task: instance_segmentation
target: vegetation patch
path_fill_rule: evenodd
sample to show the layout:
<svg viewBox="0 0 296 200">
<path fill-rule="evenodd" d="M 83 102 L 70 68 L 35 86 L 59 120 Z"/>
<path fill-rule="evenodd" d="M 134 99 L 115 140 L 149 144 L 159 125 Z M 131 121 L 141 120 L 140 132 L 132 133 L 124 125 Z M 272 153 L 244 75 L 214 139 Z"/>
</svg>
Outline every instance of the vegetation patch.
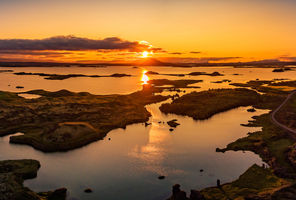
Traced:
<svg viewBox="0 0 296 200">
<path fill-rule="evenodd" d="M 3 200 L 62 200 L 66 199 L 66 189 L 62 188 L 57 190 L 48 192 L 44 192 L 40 194 L 38 194 L 23 186 L 23 180 L 28 179 L 34 178 L 37 176 L 37 172 L 40 167 L 40 163 L 35 160 L 7 160 L 5 161 L 0 161 L 0 188 L 1 186 L 0 195 L 0 199 Z"/>
<path fill-rule="evenodd" d="M 239 89 L 215 89 L 206 91 L 198 92 L 193 92 L 176 99 L 171 103 L 161 104 L 160 110 L 165 113 L 172 113 L 180 115 L 184 115 L 189 116 L 197 120 L 207 119 L 217 113 L 225 111 L 242 106 L 247 106 L 252 105 L 259 101 L 260 101 L 260 96 L 257 92 L 250 90 L 241 88 Z"/>
<path fill-rule="evenodd" d="M 41 95 L 39 99 L 25 99 L 16 95 L 15 93 L 5 92 L 0 92 L 0 134 L 2 136 L 18 132 L 24 133 L 24 135 L 10 136 L 10 143 L 26 144 L 30 145 L 37 149 L 47 152 L 60 151 L 65 151 L 80 147 L 96 140 L 103 139 L 108 132 L 116 128 L 125 128 L 128 124 L 147 122 L 151 114 L 146 110 L 145 105 L 165 100 L 170 97 L 154 95 L 154 88 L 145 88 L 147 89 L 127 95 L 94 95 L 87 93 L 76 93 L 65 90 L 54 92 L 50 92 L 42 90 L 36 90 L 30 91 L 27 93 Z"/>
</svg>

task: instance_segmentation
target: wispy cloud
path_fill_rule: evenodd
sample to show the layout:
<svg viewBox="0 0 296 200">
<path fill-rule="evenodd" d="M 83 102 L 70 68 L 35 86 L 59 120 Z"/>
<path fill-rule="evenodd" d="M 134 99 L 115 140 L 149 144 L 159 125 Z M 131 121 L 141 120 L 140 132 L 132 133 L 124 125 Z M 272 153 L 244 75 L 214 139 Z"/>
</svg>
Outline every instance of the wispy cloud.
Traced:
<svg viewBox="0 0 296 200">
<path fill-rule="evenodd" d="M 296 61 L 296 57 L 292 56 L 282 56 L 278 58 L 283 61 L 294 62 Z"/>
<path fill-rule="evenodd" d="M 166 62 L 170 62 L 187 63 L 200 63 L 217 62 L 222 62 L 232 60 L 240 59 L 243 57 L 202 57 L 198 58 L 190 57 L 161 57 L 160 60 Z"/>
<path fill-rule="evenodd" d="M 41 56 L 48 56 L 55 55 L 59 56 L 73 54 L 70 52 L 63 52 L 47 51 L 34 51 L 18 50 L 0 50 L 0 55 L 13 55 L 17 54 L 20 55 L 24 55 Z"/>
<path fill-rule="evenodd" d="M 177 55 L 182 55 L 184 53 L 178 52 L 171 52 L 168 54 Z"/>
</svg>

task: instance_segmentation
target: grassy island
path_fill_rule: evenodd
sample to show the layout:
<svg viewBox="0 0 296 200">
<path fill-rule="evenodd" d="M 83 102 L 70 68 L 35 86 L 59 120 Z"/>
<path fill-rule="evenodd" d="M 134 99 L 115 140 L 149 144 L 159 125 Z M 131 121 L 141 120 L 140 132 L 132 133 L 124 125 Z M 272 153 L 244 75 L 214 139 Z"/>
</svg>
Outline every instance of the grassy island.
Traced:
<svg viewBox="0 0 296 200">
<path fill-rule="evenodd" d="M 296 192 L 296 135 L 285 130 L 275 124 L 271 118 L 272 111 L 279 107 L 284 101 L 296 85 L 296 81 L 289 81 L 275 82 L 278 80 L 266 81 L 255 80 L 244 83 L 232 83 L 236 86 L 245 88 L 230 89 L 213 90 L 185 95 L 175 100 L 170 104 L 164 104 L 160 109 L 166 113 L 172 113 L 190 116 L 196 119 L 204 119 L 216 113 L 242 105 L 251 105 L 257 109 L 267 109 L 271 112 L 258 116 L 254 116 L 252 121 L 251 119 L 248 124 L 243 124 L 243 126 L 256 127 L 262 127 L 262 130 L 251 133 L 247 136 L 229 144 L 223 149 L 217 148 L 216 152 L 235 151 L 251 151 L 257 154 L 268 164 L 268 168 L 255 165 L 251 166 L 245 173 L 240 176 L 238 180 L 216 187 L 212 187 L 204 189 L 198 192 L 207 200 L 224 199 L 248 200 L 251 199 L 266 200 L 293 199 Z M 290 128 L 295 128 L 295 107 L 296 97 L 292 96 L 289 100 L 275 116 L 278 121 Z M 261 91 L 260 95 L 253 90 Z M 232 103 L 228 103 L 228 99 L 232 99 Z M 216 95 L 210 96 L 211 92 Z M 250 87 L 252 90 L 245 89 Z"/>
<path fill-rule="evenodd" d="M 0 188 L 1 186 L 0 195 L 0 199 L 3 200 L 66 200 L 66 189 L 62 188 L 51 192 L 36 193 L 27 188 L 23 186 L 23 180 L 28 179 L 34 178 L 37 176 L 37 172 L 40 167 L 40 163 L 35 160 L 8 160 L 4 161 L 0 161 Z"/>
<path fill-rule="evenodd" d="M 54 92 L 49 92 L 42 90 L 33 90 L 26 93 L 41 95 L 39 99 L 27 99 L 20 97 L 15 93 L 7 92 L 0 92 L 0 135 L 5 135 L 20 132 L 25 134 L 16 136 L 10 136 L 10 142 L 14 143 L 31 145 L 35 148 L 45 152 L 64 151 L 80 147 L 96 140 L 103 139 L 110 130 L 118 128 L 124 128 L 129 124 L 145 122 L 149 119 L 150 113 L 146 110 L 145 105 L 162 101 L 168 98 L 160 95 L 154 95 L 152 86 L 145 89 L 128 95 L 94 95 L 84 92 L 80 93 L 76 93 L 65 90 Z"/>
<path fill-rule="evenodd" d="M 246 89 L 241 88 L 237 89 L 217 89 L 199 92 L 194 92 L 185 95 L 175 100 L 171 103 L 161 105 L 160 110 L 165 113 L 172 113 L 180 115 L 184 115 L 189 116 L 197 120 L 207 119 L 217 113 L 225 111 L 241 106 L 245 106 L 252 105 L 259 101 L 260 101 L 260 95 L 254 91 Z"/>
</svg>

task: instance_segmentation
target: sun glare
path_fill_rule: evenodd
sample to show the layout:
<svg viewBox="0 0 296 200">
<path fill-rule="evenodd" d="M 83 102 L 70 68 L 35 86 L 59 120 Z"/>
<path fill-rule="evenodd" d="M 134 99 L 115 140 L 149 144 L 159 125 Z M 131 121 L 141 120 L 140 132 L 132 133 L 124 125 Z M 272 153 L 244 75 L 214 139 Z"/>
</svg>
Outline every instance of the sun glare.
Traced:
<svg viewBox="0 0 296 200">
<path fill-rule="evenodd" d="M 143 58 L 147 58 L 149 56 L 149 52 L 145 51 L 143 53 L 142 51 L 142 56 Z"/>
<path fill-rule="evenodd" d="M 143 85 L 148 83 L 149 79 L 150 78 L 146 75 L 147 71 L 145 69 L 142 73 L 142 75 L 141 80 Z"/>
</svg>

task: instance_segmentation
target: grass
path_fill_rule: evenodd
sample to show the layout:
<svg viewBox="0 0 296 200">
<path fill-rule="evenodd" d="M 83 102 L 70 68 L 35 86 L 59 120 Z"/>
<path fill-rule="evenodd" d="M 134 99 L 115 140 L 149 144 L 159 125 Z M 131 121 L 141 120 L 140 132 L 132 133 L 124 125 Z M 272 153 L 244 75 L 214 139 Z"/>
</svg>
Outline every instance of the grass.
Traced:
<svg viewBox="0 0 296 200">
<path fill-rule="evenodd" d="M 176 114 L 189 116 L 197 120 L 207 119 L 217 113 L 229 110 L 237 107 L 244 106 L 252 105 L 259 101 L 260 101 L 260 95 L 254 91 L 241 88 L 243 89 L 217 89 L 199 92 L 194 92 L 185 95 L 175 100 L 170 104 L 161 104 L 160 110 L 165 113 L 172 113 Z"/>
<path fill-rule="evenodd" d="M 0 199 L 3 200 L 66 200 L 66 191 L 64 188 L 64 192 L 60 192 L 58 193 L 54 191 L 44 192 L 40 195 L 23 186 L 23 181 L 27 179 L 35 178 L 37 176 L 37 172 L 40 167 L 40 163 L 35 160 L 26 159 L 22 160 L 10 160 L 0 161 L 0 183 L 1 187 L 0 194 Z"/>
<path fill-rule="evenodd" d="M 288 182 L 282 179 L 275 176 L 270 169 L 264 168 L 254 164 L 236 180 L 231 183 L 224 184 L 220 188 L 216 187 L 207 188 L 202 190 L 201 193 L 204 195 L 205 199 L 216 200 L 242 199 L 253 194 L 259 196 L 264 193 L 271 191 L 275 188 L 283 187 L 284 185 L 288 185 Z"/>
<path fill-rule="evenodd" d="M 129 124 L 146 122 L 150 118 L 150 113 L 146 110 L 145 105 L 165 100 L 170 97 L 159 96 L 153 94 L 153 88 L 149 88 L 144 90 L 127 95 L 94 95 L 87 93 L 76 93 L 65 90 L 54 92 L 49 92 L 42 90 L 35 90 L 27 93 L 40 95 L 43 97 L 36 99 L 30 99 L 18 98 L 15 93 L 5 93 L 5 95 L 12 98 L 3 98 L 0 108 L 0 135 L 5 135 L 21 131 L 24 135 L 10 137 L 10 143 L 26 144 L 30 145 L 37 149 L 47 152 L 60 151 L 65 151 L 80 147 L 94 141 L 104 138 L 108 132 L 116 128 L 124 128 Z M 68 122 L 72 123 L 71 127 Z"/>
</svg>

